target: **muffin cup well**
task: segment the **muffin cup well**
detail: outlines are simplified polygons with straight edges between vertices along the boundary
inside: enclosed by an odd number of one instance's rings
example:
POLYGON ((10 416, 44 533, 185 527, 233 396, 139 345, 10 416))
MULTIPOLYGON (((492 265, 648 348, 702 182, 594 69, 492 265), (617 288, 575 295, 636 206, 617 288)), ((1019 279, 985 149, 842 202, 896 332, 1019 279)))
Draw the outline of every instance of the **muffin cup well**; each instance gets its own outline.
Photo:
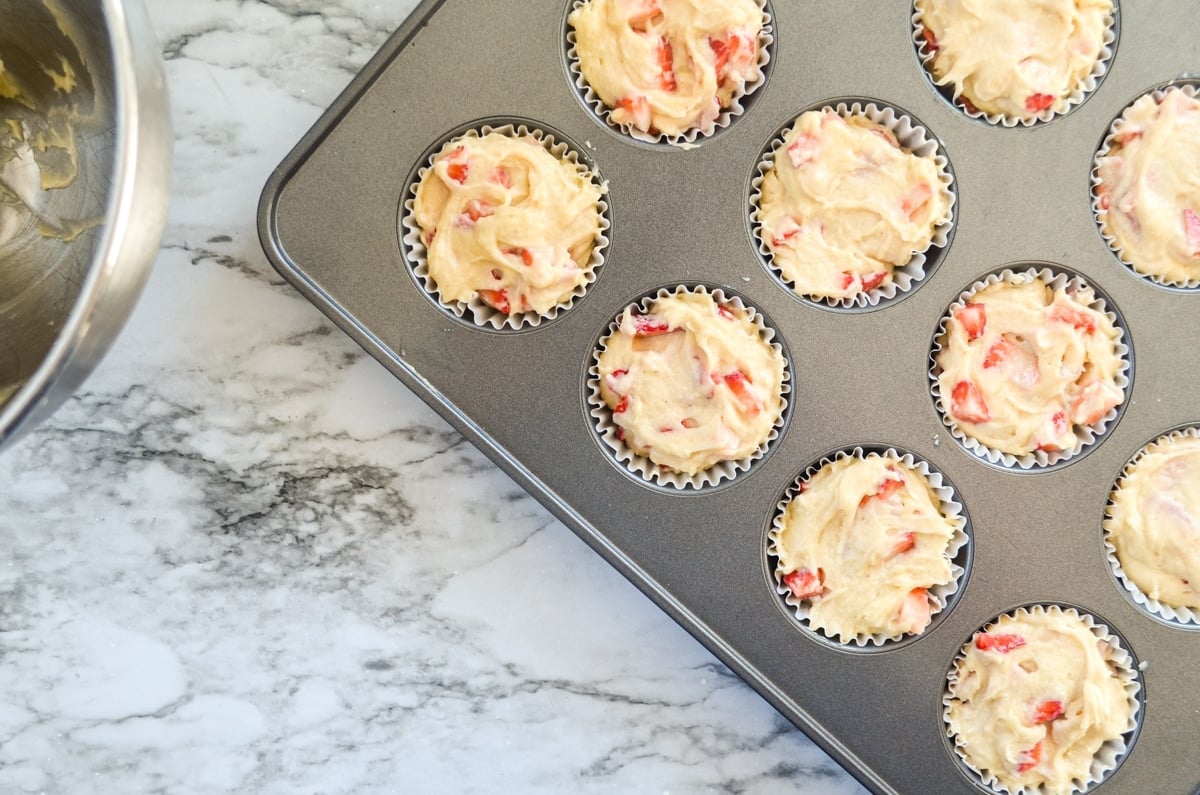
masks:
MULTIPOLYGON (((1109 659, 1110 668, 1121 681, 1130 711, 1130 717, 1125 730, 1119 738, 1105 742, 1094 757, 1087 779, 1083 781, 1076 779, 1070 793, 1085 793, 1101 783, 1116 770, 1132 746, 1141 718, 1142 685, 1136 661, 1117 636, 1108 627, 1089 614, 1073 607, 1050 603, 1019 607, 991 620, 981 629, 988 632, 1004 615, 1018 617, 1031 614, 1064 614, 1081 620, 1090 630, 1099 642, 1106 644, 1111 651, 1109 659)), ((964 747, 951 720, 950 709, 958 683, 958 671, 972 640, 968 639, 951 663, 942 700, 942 715, 945 731, 952 751, 969 776, 986 789, 1007 795, 1053 795, 1042 788, 1011 787, 1000 781, 992 774, 978 770, 968 761, 964 747)))
POLYGON ((946 613, 965 583, 970 561, 968 522, 966 512, 954 489, 940 472, 933 470, 928 463, 909 452, 903 452, 892 447, 856 446, 824 456, 807 467, 789 487, 777 504, 767 539, 767 552, 775 593, 803 628, 828 643, 852 651, 871 651, 891 648, 901 642, 921 637, 935 626, 939 616, 946 613), (951 564, 953 578, 948 584, 930 587, 932 623, 923 632, 892 635, 861 633, 849 641, 843 641, 822 629, 812 627, 809 622, 810 604, 805 600, 796 599, 784 582, 778 566, 780 536, 784 529, 783 522, 788 505, 800 492, 801 485, 817 474, 825 466, 847 458, 865 459, 870 454, 902 465, 920 474, 930 486, 938 500, 940 513, 955 523, 956 527, 945 553, 951 564))
POLYGON ((1118 260, 1139 278, 1165 288, 1193 291, 1200 289, 1200 276, 1189 280, 1175 280, 1142 271, 1118 244, 1114 236, 1106 231, 1108 209, 1102 205, 1103 199, 1100 190, 1103 183, 1100 174, 1100 159, 1110 154, 1116 138, 1121 132, 1126 120, 1125 115, 1134 104, 1148 94, 1159 104, 1169 91, 1180 91, 1194 99, 1200 96, 1200 79, 1178 80, 1141 94, 1123 108, 1107 129, 1094 157, 1090 174, 1090 192, 1092 213, 1100 235, 1118 260))
POLYGON ((1103 539, 1106 559, 1113 574, 1134 602, 1146 612, 1174 626, 1189 629, 1200 629, 1200 611, 1193 608, 1172 606, 1151 598, 1129 577, 1122 567, 1111 537, 1113 499, 1136 464, 1146 455, 1162 445, 1168 445, 1177 440, 1185 438, 1200 439, 1200 426, 1191 426, 1170 431, 1143 446, 1123 467, 1111 491, 1103 522, 1103 539))
POLYGON ((618 123, 611 118, 611 109, 592 88, 583 75, 576 47, 575 30, 567 19, 575 9, 586 4, 587 0, 572 0, 568 5, 563 21, 566 63, 571 85, 584 106, 604 125, 633 139, 645 143, 671 146, 683 149, 690 149, 727 127, 747 110, 751 96, 764 85, 769 75, 774 40, 773 29, 773 15, 769 0, 758 0, 762 13, 762 25, 757 39, 758 49, 757 75, 732 95, 729 105, 725 107, 713 122, 703 127, 694 127, 678 135, 659 134, 640 130, 629 124, 618 123))
POLYGON ((868 309, 897 300, 920 285, 932 271, 949 245, 955 225, 957 204, 957 192, 953 169, 939 140, 913 116, 898 108, 877 100, 846 98, 816 104, 800 112, 771 138, 756 164, 749 200, 751 228, 759 255, 774 277, 795 295, 818 306, 840 309, 868 309), (773 254, 762 234, 761 189, 764 178, 773 168, 787 133, 794 127, 799 116, 814 110, 830 110, 845 118, 855 116, 865 118, 884 127, 893 133, 903 149, 921 157, 933 156, 938 168, 938 179, 950 196, 949 218, 937 226, 929 246, 914 253, 908 262, 894 268, 892 280, 888 284, 844 298, 831 298, 805 295, 794 290, 792 285, 773 264, 773 254))
POLYGON ((596 280, 605 260, 605 253, 609 240, 607 234, 611 226, 606 184, 577 147, 563 140, 564 136, 541 127, 532 122, 510 122, 498 121, 473 124, 449 133, 440 144, 434 145, 411 175, 404 193, 400 223, 401 240, 411 273, 422 290, 444 312, 480 327, 501 331, 536 327, 570 309, 596 280), (597 206, 600 220, 599 229, 588 261, 584 268, 585 282, 574 289, 570 295, 545 313, 529 312, 504 313, 487 304, 477 295, 469 301, 457 301, 444 298, 429 271, 426 245, 422 237, 422 231, 416 220, 414 207, 417 187, 432 167, 433 160, 465 138, 480 138, 491 132, 516 138, 531 138, 545 148, 550 154, 575 166, 580 174, 601 188, 601 198, 597 206))
POLYGON ((768 436, 749 457, 721 462, 693 475, 660 466, 649 458, 634 451, 622 440, 622 433, 600 391, 600 357, 609 339, 618 332, 625 306, 606 327, 594 348, 587 372, 586 395, 587 412, 603 448, 609 452, 621 470, 635 479, 652 485, 678 491, 708 489, 732 480, 763 459, 781 435, 790 415, 791 363, 786 350, 775 330, 768 325, 763 315, 737 295, 702 285, 680 285, 672 289, 664 287, 630 304, 646 312, 655 300, 690 293, 708 294, 718 302, 746 312, 749 319, 758 329, 760 339, 778 352, 783 358, 784 365, 780 396, 781 407, 768 436))
POLYGON ((1018 470, 1044 469, 1062 465, 1078 456, 1101 440, 1127 406, 1132 376, 1132 351, 1124 323, 1106 298, 1080 276, 1057 267, 1036 266, 1020 271, 1007 268, 988 275, 965 290, 946 310, 939 321, 931 347, 929 376, 932 396, 942 422, 961 445, 976 456, 994 465, 1018 470), (1055 290, 1064 289, 1080 298, 1091 308, 1106 315, 1118 333, 1115 342, 1115 349, 1122 365, 1115 378, 1115 384, 1125 394, 1125 400, 1111 410, 1093 426, 1079 426, 1077 443, 1073 449, 1048 452, 1041 450, 1019 455, 1000 451, 985 445, 964 433, 951 416, 948 405, 950 396, 942 394, 939 378, 941 367, 937 361, 947 329, 947 321, 977 293, 984 288, 1001 282, 1026 283, 1037 280, 1055 290))
POLYGON ((1059 116, 1068 114, 1085 101, 1098 87, 1108 72, 1116 49, 1120 22, 1119 0, 1113 0, 1113 12, 1107 16, 1104 37, 1100 53, 1092 69, 1075 90, 1066 98, 1061 110, 1049 108, 1032 117, 1024 117, 985 113, 965 104, 963 97, 955 98, 953 85, 948 82, 939 83, 933 75, 933 63, 935 52, 930 46, 925 34, 923 14, 915 0, 911 8, 912 38, 918 58, 931 85, 940 94, 959 111, 970 118, 995 126, 1010 128, 1018 126, 1029 127, 1051 121, 1059 116))

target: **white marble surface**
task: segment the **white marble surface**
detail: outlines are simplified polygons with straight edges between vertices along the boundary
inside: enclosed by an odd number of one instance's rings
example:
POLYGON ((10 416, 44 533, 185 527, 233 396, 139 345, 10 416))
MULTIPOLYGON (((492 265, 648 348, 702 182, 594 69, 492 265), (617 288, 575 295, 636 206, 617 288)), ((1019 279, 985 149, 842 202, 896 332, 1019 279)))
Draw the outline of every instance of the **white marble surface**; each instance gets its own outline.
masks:
POLYGON ((410 0, 150 0, 149 8, 166 55, 176 133, 176 170, 169 228, 146 294, 115 348, 80 393, 47 424, 0 458, 0 792, 192 792, 853 793, 860 786, 280 280, 259 250, 255 206, 268 173, 415 4, 410 0))

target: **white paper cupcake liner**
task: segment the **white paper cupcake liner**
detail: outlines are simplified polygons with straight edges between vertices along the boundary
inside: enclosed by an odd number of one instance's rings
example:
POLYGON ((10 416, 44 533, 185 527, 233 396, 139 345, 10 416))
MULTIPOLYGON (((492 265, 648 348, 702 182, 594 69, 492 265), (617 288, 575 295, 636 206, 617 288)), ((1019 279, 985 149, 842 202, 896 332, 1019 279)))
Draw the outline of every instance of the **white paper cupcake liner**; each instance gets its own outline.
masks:
POLYGON ((903 149, 921 157, 933 156, 938 169, 939 180, 950 196, 949 218, 936 227, 930 245, 914 254, 908 262, 895 268, 890 283, 849 297, 837 298, 812 296, 796 292, 793 285, 773 263, 773 254, 762 232, 761 202, 762 196, 761 187, 766 174, 772 170, 786 135, 796 124, 795 118, 771 140, 759 161, 751 185, 749 204, 751 225, 758 252, 774 277, 801 298, 816 304, 840 309, 871 308, 893 301, 921 284, 928 274, 927 264, 931 264, 927 252, 933 249, 944 251, 948 246, 957 216, 957 192, 952 167, 938 139, 910 115, 900 109, 875 100, 846 99, 815 105, 798 114, 796 118, 811 110, 831 110, 844 118, 861 117, 881 125, 893 133, 903 149))
POLYGON ((1172 606, 1151 598, 1129 577, 1122 567, 1114 544, 1111 539, 1111 531, 1114 521, 1111 512, 1115 495, 1123 486, 1133 467, 1148 453, 1162 445, 1168 445, 1182 438, 1200 439, 1200 425, 1171 431, 1144 445, 1123 467, 1111 491, 1103 522, 1103 539, 1107 561, 1114 575, 1136 604, 1145 611, 1175 625, 1191 629, 1200 629, 1200 611, 1192 608, 1172 606))
POLYGON ((497 330, 514 330, 537 326, 558 316, 572 307, 596 280, 605 260, 605 253, 609 240, 607 234, 610 227, 607 186, 592 167, 587 164, 576 147, 556 139, 554 135, 528 123, 483 123, 449 135, 416 171, 404 193, 403 211, 400 219, 402 238, 413 275, 421 288, 444 311, 482 327, 497 330), (532 311, 504 313, 487 304, 478 295, 467 302, 445 298, 430 274, 427 257, 428 251, 415 215, 414 207, 417 188, 431 168, 435 158, 455 146, 464 138, 478 138, 494 133, 517 138, 529 137, 535 140, 554 156, 575 166, 580 174, 601 188, 601 197, 598 206, 600 225, 589 260, 584 269, 585 281, 574 289, 569 296, 544 313, 532 311))
MULTIPOLYGON (((758 0, 762 11, 762 26, 758 36, 758 55, 757 74, 732 95, 729 104, 712 123, 702 128, 692 128, 679 135, 668 135, 642 131, 629 124, 621 124, 611 118, 611 109, 594 91, 582 73, 578 55, 574 28, 564 21, 567 64, 572 86, 585 105, 603 123, 629 137, 645 143, 669 145, 685 149, 693 148, 702 140, 727 127, 745 112, 744 100, 763 86, 766 82, 774 39, 772 14, 768 0, 758 0)), ((586 4, 587 0, 574 0, 568 7, 567 16, 577 8, 586 4)))
MULTIPOLYGON (((1096 753, 1086 780, 1076 779, 1069 793, 1085 793, 1101 783, 1116 769, 1131 746, 1135 731, 1141 718, 1141 699, 1142 683, 1133 657, 1109 628, 1087 613, 1082 613, 1072 607, 1055 604, 1037 604, 1020 607, 1003 615, 1017 617, 1032 614, 1060 614, 1075 617, 1084 623, 1100 642, 1106 643, 1111 651, 1109 659, 1110 668, 1122 682, 1127 698, 1130 714, 1126 729, 1119 738, 1107 741, 1096 753)), ((942 715, 945 729, 955 756, 977 783, 994 792, 1006 795, 1067 795, 1067 793, 1052 793, 1043 787, 1033 788, 1007 785, 993 774, 980 771, 968 761, 965 749, 950 718, 950 708, 958 683, 958 672, 972 641, 968 639, 951 664, 942 701, 942 715)), ((998 616, 981 629, 986 632, 1004 616, 998 616)))
POLYGON ((791 389, 791 362, 774 329, 767 325, 763 315, 743 301, 740 296, 728 294, 720 288, 680 285, 672 289, 662 288, 632 304, 646 312, 654 301, 673 295, 696 293, 711 295, 717 302, 746 312, 748 319, 758 328, 761 339, 781 354, 784 361, 780 412, 767 438, 748 457, 718 463, 694 475, 690 475, 658 465, 648 457, 635 452, 620 437, 621 430, 614 420, 612 411, 601 396, 599 367, 601 355, 608 339, 618 332, 623 308, 605 330, 594 350, 588 371, 587 392, 587 408, 597 433, 604 446, 628 474, 647 483, 678 490, 696 490, 714 487, 747 471, 767 454, 781 434, 787 422, 791 389))
POLYGON ((1127 333, 1121 320, 1108 304, 1082 277, 1067 271, 1041 265, 1020 271, 1005 268, 976 282, 959 296, 946 310, 939 322, 931 349, 929 374, 932 395, 942 422, 961 445, 980 458, 999 466, 1024 470, 1053 467, 1066 462, 1092 447, 1101 439, 1120 414, 1128 401, 1132 370, 1132 352, 1127 341, 1127 333), (1004 452, 985 445, 964 433, 949 411, 948 396, 942 393, 939 378, 941 367, 937 361, 947 329, 947 321, 980 290, 1001 282, 1026 283, 1039 279, 1053 290, 1065 289, 1091 308, 1106 315, 1116 331, 1115 351, 1122 364, 1115 377, 1115 384, 1127 398, 1092 426, 1077 426, 1077 444, 1069 450, 1049 451, 1040 450, 1021 455, 1004 452))
POLYGON ((1195 290, 1200 289, 1200 276, 1190 280, 1176 280, 1143 271, 1132 261, 1119 245, 1115 238, 1106 231, 1108 210, 1102 206, 1102 197, 1099 192, 1102 182, 1099 172, 1100 159, 1109 155, 1117 135, 1121 133, 1126 121, 1125 116, 1131 106, 1148 94, 1159 104, 1170 91, 1180 91, 1193 99, 1200 96, 1200 78, 1177 81, 1141 94, 1126 106, 1109 127, 1094 157, 1090 174, 1091 204, 1093 214, 1099 233, 1118 260, 1136 276, 1157 285, 1174 289, 1195 290))
POLYGON ((1118 31, 1119 0, 1113 0, 1114 11, 1107 16, 1103 44, 1096 63, 1074 92, 1068 96, 1060 109, 1047 109, 1032 117, 1023 117, 987 113, 977 110, 969 110, 960 99, 953 98, 954 87, 951 81, 938 82, 933 73, 934 51, 930 49, 924 35, 923 14, 914 0, 912 18, 912 38, 919 59, 932 85, 947 98, 956 109, 972 119, 981 120, 991 125, 1012 128, 1017 126, 1030 127, 1069 113, 1085 101, 1095 90, 1108 72, 1114 54, 1118 31))
POLYGON ((889 647, 899 641, 924 635, 936 625, 937 615, 944 613, 965 580, 967 568, 959 563, 969 541, 965 511, 954 490, 940 473, 931 469, 927 462, 910 453, 888 447, 869 450, 859 446, 837 451, 814 462, 792 483, 776 506, 771 528, 767 536, 767 554, 776 563, 780 560, 779 541, 787 507, 800 492, 800 486, 818 473, 823 467, 846 458, 865 459, 871 453, 920 473, 938 499, 940 513, 955 523, 956 527, 946 551, 946 556, 951 562, 952 580, 948 583, 931 587, 928 591, 931 601, 931 615, 935 618, 923 632, 888 635, 880 633, 861 633, 846 642, 824 629, 811 626, 809 619, 811 606, 807 600, 798 600, 783 582, 783 575, 776 564, 773 568, 775 592, 799 622, 809 631, 834 644, 848 648, 866 650, 889 647))

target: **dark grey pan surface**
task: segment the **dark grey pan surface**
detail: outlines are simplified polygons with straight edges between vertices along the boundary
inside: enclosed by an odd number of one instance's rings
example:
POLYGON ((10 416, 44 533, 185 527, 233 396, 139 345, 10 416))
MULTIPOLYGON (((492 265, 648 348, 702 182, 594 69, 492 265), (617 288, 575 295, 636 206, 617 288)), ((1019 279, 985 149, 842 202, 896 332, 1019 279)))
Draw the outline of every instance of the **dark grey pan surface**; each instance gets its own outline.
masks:
POLYGON ((1188 793, 1200 789, 1200 634, 1150 619, 1120 589, 1104 561, 1100 524, 1111 483, 1131 455, 1162 432, 1200 419, 1200 295, 1168 291, 1141 281, 1115 259, 1097 232, 1088 203, 1093 154, 1111 120, 1142 91, 1200 70, 1200 4, 1178 0, 1128 0, 1120 6, 1120 41, 1109 74, 1088 101, 1067 116, 1033 128, 999 129, 964 117, 931 88, 913 51, 909 2, 774 0, 775 45, 771 76, 744 117, 690 152, 639 145, 602 125, 580 102, 567 79, 563 40, 566 0, 431 0, 423 3, 274 173, 264 192, 259 221, 263 244, 276 267, 300 291, 869 787, 876 792, 937 793, 976 791, 944 739, 940 701, 950 661, 975 630, 1001 612, 1032 602, 1070 603, 1097 616, 1119 633, 1144 669, 1142 721, 1132 749, 1100 791, 1115 793, 1188 793), (448 317, 416 286, 403 256, 396 221, 409 174, 432 144, 469 122, 517 117, 557 131, 592 158, 609 184, 612 225, 606 263, 587 295, 557 320, 517 334, 488 331, 448 317), (812 104, 839 97, 873 97, 909 111, 941 139, 957 176, 957 230, 938 269, 903 300, 870 312, 841 314, 796 300, 763 266, 752 242, 746 205, 756 158, 778 129, 812 104), (698 282, 735 292, 765 313, 790 351, 793 382, 791 422, 762 464, 715 491, 683 492, 648 487, 622 472, 602 448, 585 410, 586 372, 596 338, 625 304, 661 286, 698 282), (963 451, 941 423, 930 395, 927 373, 931 339, 945 307, 977 278, 1008 263, 1049 262, 1077 271, 1111 298, 1132 335, 1134 373, 1127 409, 1102 442, 1060 469, 1029 474, 1000 470, 963 451), (764 540, 778 498, 808 464, 831 450, 855 444, 892 446, 912 451, 949 477, 972 520, 972 564, 960 601, 921 638, 884 651, 851 653, 817 641, 784 612, 769 579, 764 540))

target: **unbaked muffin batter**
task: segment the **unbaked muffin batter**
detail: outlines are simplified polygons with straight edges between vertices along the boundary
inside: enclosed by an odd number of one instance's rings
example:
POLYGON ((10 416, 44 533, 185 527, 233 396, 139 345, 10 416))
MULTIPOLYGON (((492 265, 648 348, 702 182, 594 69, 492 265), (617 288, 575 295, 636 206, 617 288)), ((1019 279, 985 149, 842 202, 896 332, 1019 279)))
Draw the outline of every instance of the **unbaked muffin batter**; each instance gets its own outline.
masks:
POLYGON ((957 667, 957 684, 952 689, 949 710, 950 727, 961 751, 976 769, 990 774, 1007 787, 1045 788, 1046 793, 1068 793, 1073 781, 1087 781, 1094 758, 1105 742, 1119 738, 1129 727, 1132 707, 1123 683, 1110 663, 1111 647, 1099 639, 1081 619, 1057 609, 1005 615, 974 637, 957 667))
POLYGON ((413 213, 426 246, 429 276, 444 300, 468 302, 477 297, 503 314, 526 312, 544 313, 570 298, 575 290, 587 281, 587 269, 601 225, 601 187, 573 163, 555 157, 535 138, 518 138, 493 132, 481 137, 466 136, 448 144, 435 158, 417 187, 413 213))
POLYGON ((1005 281, 985 287, 951 313, 937 358, 942 408, 964 434, 986 446, 1012 455, 1074 450, 1084 426, 1094 426, 1125 398, 1116 380, 1123 364, 1117 349, 1118 333, 1108 316, 1089 307, 1087 297, 1079 299, 1036 278, 1021 282, 1005 281))
POLYGON ((845 642, 862 634, 890 638, 923 631, 931 619, 931 588, 950 583, 954 576, 947 549, 959 525, 941 513, 938 500, 924 476, 897 459, 871 454, 862 458, 846 457, 830 462, 801 485, 800 492, 788 503, 777 534, 778 574, 796 599, 809 601, 808 620, 811 626, 845 642))
POLYGON ((980 112, 1030 120, 1047 110, 1064 111, 1068 98, 1077 91, 1098 62, 1114 7, 1110 0, 919 0, 915 2, 927 47, 933 54, 931 69, 936 83, 954 87, 954 93, 980 112))
POLYGON ((619 124, 629 124, 640 131, 676 136, 692 129, 709 129, 734 96, 760 77, 758 48, 763 19, 762 9, 755 0, 588 0, 570 13, 569 24, 574 28, 580 69, 585 80, 610 110, 612 119, 619 124))
POLYGON ((747 458, 766 442, 782 410, 783 358, 781 352, 766 341, 743 309, 717 301, 709 292, 681 292, 656 299, 645 314, 630 306, 622 316, 618 331, 605 340, 599 358, 600 391, 627 446, 657 464, 692 476, 718 463, 747 458))
POLYGON ((1200 609, 1200 439, 1193 436, 1161 439, 1149 446, 1118 484, 1106 527, 1122 568, 1131 581, 1149 597, 1169 606, 1200 609))
POLYGON ((927 250, 939 225, 949 220, 950 197, 933 156, 921 157, 904 150, 889 129, 861 116, 843 117, 831 109, 803 113, 784 137, 770 170, 763 176, 759 212, 763 239, 771 253, 772 262, 798 294, 824 298, 847 298, 892 282, 894 269, 911 261, 913 254, 927 250))
POLYGON ((1179 284, 1200 281, 1200 101, 1177 89, 1168 89, 1159 103, 1150 94, 1139 99, 1123 114, 1109 153, 1098 160, 1098 191, 1104 231, 1136 271, 1179 284))

